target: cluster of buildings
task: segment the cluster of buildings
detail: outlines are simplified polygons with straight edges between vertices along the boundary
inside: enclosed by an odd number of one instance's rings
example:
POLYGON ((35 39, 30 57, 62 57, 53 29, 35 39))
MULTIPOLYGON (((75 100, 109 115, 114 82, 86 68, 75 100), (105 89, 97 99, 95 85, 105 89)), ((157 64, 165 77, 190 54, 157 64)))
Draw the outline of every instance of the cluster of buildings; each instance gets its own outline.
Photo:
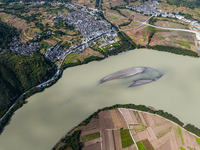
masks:
POLYGON ((10 48, 11 52, 16 52, 18 54, 26 56, 31 56, 35 53, 34 52, 40 49, 40 47, 39 43, 35 42, 29 43, 30 44, 23 43, 22 44, 21 39, 17 39, 13 38, 13 40, 10 44, 10 48))
POLYGON ((97 17, 94 16, 88 13, 87 11, 83 10, 77 10, 72 12, 67 14, 67 15, 62 18, 68 21, 66 22, 70 25, 73 25, 75 29, 76 30, 80 31, 84 36, 84 39, 86 42, 91 40, 98 36, 102 35, 103 33, 107 33, 113 35, 113 36, 117 36, 117 34, 114 28, 111 28, 110 24, 109 24, 104 20, 98 20, 97 17))
MULTIPOLYGON (((102 19, 97 18, 97 16, 91 14, 95 14, 93 11, 89 10, 85 7, 69 3, 64 4, 59 2, 54 2, 50 4, 53 6, 62 5, 74 11, 71 12, 66 15, 60 14, 54 18, 62 18, 64 22, 65 22, 69 25, 73 25, 74 29, 80 31, 82 35, 83 33, 84 40, 72 46, 66 51, 64 51, 60 45, 56 45, 55 47, 51 48, 48 49, 45 54, 45 57, 53 62, 54 62, 58 59, 62 59, 63 58, 72 52, 80 53, 83 51, 96 41, 102 38, 105 42, 106 44, 110 44, 116 42, 114 38, 118 35, 115 29, 110 27, 112 26, 104 20, 102 19)), ((52 22, 56 23, 55 20, 52 22)))
MULTIPOLYGON (((97 16, 95 10, 88 9, 88 8, 83 6, 77 5, 70 3, 65 3, 57 2, 53 1, 55 2, 47 2, 52 6, 59 6, 61 5, 66 7, 73 11, 69 13, 66 15, 60 14, 54 18, 61 18, 69 25, 73 25, 74 29, 80 31, 83 36, 84 40, 72 46, 66 51, 65 52, 61 46, 62 45, 56 45, 51 48, 48 49, 45 54, 45 57, 51 61, 54 62, 59 59, 63 59, 66 56, 72 52, 80 53, 83 51, 96 41, 100 39, 104 40, 106 42, 103 44, 111 44, 115 42, 115 38, 117 35, 117 33, 115 29, 110 27, 112 26, 109 23, 102 19, 97 16)), ((11 48, 10 46, 11 51, 15 51, 20 54, 23 55, 32 55, 34 51, 38 49, 40 44, 36 43, 31 43, 28 45, 21 43, 20 39, 12 41, 11 44, 11 48)), ((46 3, 44 1, 40 1, 34 2, 30 1, 29 4, 34 5, 42 5, 46 3)), ((35 33, 36 36, 40 36, 39 33, 35 33)), ((56 20, 54 20, 53 23, 56 23, 56 20)))
POLYGON ((154 5, 144 4, 141 5, 137 7, 132 6, 128 5, 127 4, 126 8, 137 11, 137 12, 142 13, 145 15, 152 15, 156 16, 165 17, 176 18, 185 22, 190 23, 195 26, 200 26, 200 24, 196 21, 192 21, 188 19, 184 18, 184 16, 180 15, 178 11, 176 12, 166 12, 162 10, 158 10, 158 9, 155 5, 161 5, 156 1, 152 1, 154 2, 150 2, 154 4, 154 5))
POLYGON ((46 58, 52 61, 53 62, 54 62, 58 59, 62 59, 62 58, 65 54, 65 52, 61 46, 62 45, 56 45, 53 47, 48 49, 45 54, 45 58, 46 58))

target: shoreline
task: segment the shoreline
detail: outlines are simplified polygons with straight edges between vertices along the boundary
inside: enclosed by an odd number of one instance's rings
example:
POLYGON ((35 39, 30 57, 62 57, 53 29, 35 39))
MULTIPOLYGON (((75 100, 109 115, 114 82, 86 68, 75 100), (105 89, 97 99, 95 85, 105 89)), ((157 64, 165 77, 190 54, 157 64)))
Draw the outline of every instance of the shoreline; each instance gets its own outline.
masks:
MULTIPOLYGON (((150 114, 158 116, 163 119, 170 122, 178 127, 179 127, 183 130, 196 137, 200 139, 200 135, 199 137, 197 134, 191 132, 184 128, 186 125, 184 127, 184 123, 182 126, 179 124, 157 113, 159 111, 153 110, 149 107, 151 106, 148 107, 144 105, 125 104, 115 104, 115 105, 107 107, 106 107, 99 109, 95 112, 89 116, 89 117, 82 121, 78 124, 66 132, 56 143, 52 148, 51 150, 55 150, 64 137, 69 136, 70 138, 69 133, 71 134, 71 132, 77 128, 81 127, 79 126, 84 126, 88 124, 93 117, 94 119, 94 116, 99 115, 97 114, 103 111, 106 111, 116 109, 121 110, 119 109, 124 109, 140 112, 148 114, 150 114), (139 109, 140 106, 142 106, 142 107, 147 109, 148 110, 143 110, 139 109), (139 108, 138 109, 136 108, 129 108, 131 107, 130 105, 137 107, 139 108)), ((177 118, 172 115, 174 118, 179 119, 177 118)), ((161 110, 161 111, 165 112, 162 110, 161 110)))

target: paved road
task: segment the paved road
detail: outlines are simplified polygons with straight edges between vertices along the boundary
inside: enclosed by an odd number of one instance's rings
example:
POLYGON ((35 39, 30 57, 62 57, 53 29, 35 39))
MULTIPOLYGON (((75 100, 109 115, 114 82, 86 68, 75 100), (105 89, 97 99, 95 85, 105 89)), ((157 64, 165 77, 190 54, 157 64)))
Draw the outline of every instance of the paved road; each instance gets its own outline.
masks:
MULTIPOLYGON (((123 31, 127 31, 140 28, 142 26, 148 23, 146 22, 154 16, 152 16, 150 17, 144 22, 139 22, 142 24, 139 26, 134 28, 122 30, 123 31)), ((137 20, 137 22, 138 22, 138 21, 137 20)))
POLYGON ((166 28, 152 25, 147 23, 148 20, 152 17, 154 16, 152 16, 144 22, 141 22, 143 23, 139 26, 135 28, 133 28, 122 30, 125 31, 137 29, 144 25, 145 25, 157 28, 165 30, 169 30, 180 31, 188 32, 198 34, 200 34, 199 32, 187 29, 182 29, 170 28, 166 28))
POLYGON ((182 29, 170 28, 166 28, 152 25, 147 23, 143 23, 143 25, 147 25, 153 27, 162 29, 167 30, 172 30, 179 31, 183 31, 192 33, 199 34, 199 32, 191 30, 186 29, 182 29))
MULTIPOLYGON (((56 72, 52 78, 40 84, 33 87, 27 91, 22 94, 15 102, 8 110, 0 119, 0 123, 10 111, 16 104, 22 96, 23 96, 31 90, 38 87, 39 86, 41 86, 45 84, 50 83, 56 79, 58 74, 60 73, 56 72)), ((71 52, 66 52, 65 56, 63 57, 61 62, 58 67, 57 71, 60 71, 59 70, 64 61, 67 56, 73 52, 75 51, 69 51, 71 52)), ((93 39, 92 39, 89 41, 88 42, 89 42, 93 40, 94 40, 100 36, 104 35, 105 34, 107 33, 102 33, 102 34, 98 36, 93 39)), ((86 43, 85 41, 82 45, 79 46, 81 46, 86 43)), ((75 49, 79 47, 78 45, 75 49)))

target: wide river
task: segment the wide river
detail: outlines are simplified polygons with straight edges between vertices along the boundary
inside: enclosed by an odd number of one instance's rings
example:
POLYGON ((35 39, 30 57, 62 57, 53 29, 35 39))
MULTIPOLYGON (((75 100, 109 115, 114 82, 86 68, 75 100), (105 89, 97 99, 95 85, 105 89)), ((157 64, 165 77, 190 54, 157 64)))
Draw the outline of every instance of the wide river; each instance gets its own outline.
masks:
POLYGON ((200 58, 195 58, 150 50, 142 49, 131 51, 105 59, 99 62, 92 62, 88 64, 70 68, 65 70, 61 79, 54 85, 43 92, 36 94, 28 99, 27 98, 28 103, 14 113, 9 124, 0 136, 0 150, 50 150, 54 145, 66 132, 79 123, 95 111, 100 108, 113 105, 117 103, 128 104, 126 103, 142 104, 148 106, 152 106, 157 109, 162 109, 171 113, 185 123, 191 123, 200 128, 200 121, 199 117, 200 111, 200 58), (111 81, 98 85, 100 79, 112 73, 135 66, 141 66, 150 67, 163 73, 165 75, 155 82, 140 86, 129 88, 128 87, 133 79, 122 79, 111 81))

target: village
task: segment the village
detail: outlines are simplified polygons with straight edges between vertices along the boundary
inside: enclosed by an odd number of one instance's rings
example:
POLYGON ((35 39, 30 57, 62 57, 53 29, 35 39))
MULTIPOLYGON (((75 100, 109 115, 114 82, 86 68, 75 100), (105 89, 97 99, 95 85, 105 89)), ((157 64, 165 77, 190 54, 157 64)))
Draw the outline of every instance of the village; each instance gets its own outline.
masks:
POLYGON ((10 46, 11 53, 12 52, 16 52, 18 54, 26 56, 31 56, 35 53, 34 52, 40 49, 40 46, 38 42, 33 42, 26 44, 27 43, 23 43, 22 44, 21 39, 18 38, 17 40, 14 36, 12 43, 11 41, 10 46))
MULTIPOLYGON (((68 3, 63 6, 70 8, 69 9, 75 10, 66 15, 60 14, 54 18, 61 18, 66 21, 67 24, 73 26, 75 30, 76 30, 80 31, 83 36, 84 40, 72 46, 66 51, 63 50, 60 46, 61 45, 54 46, 54 48, 50 48, 46 51, 45 56, 45 57, 53 62, 54 62, 59 59, 63 59, 67 55, 72 52, 80 53, 83 51, 96 41, 100 39, 101 38, 106 42, 104 43, 110 44, 115 43, 115 37, 117 36, 117 32, 116 31, 109 23, 102 19, 97 18, 96 13, 93 9, 93 11, 89 10, 86 8, 81 6, 68 3), (106 41, 105 39, 104 37, 106 37, 106 41)), ((60 6, 60 3, 52 3, 52 6, 56 6, 59 4, 60 6)), ((113 47, 109 50, 112 50, 116 47, 113 47)))
MULTIPOLYGON (((83 40, 76 43, 70 47, 66 50, 63 49, 62 45, 57 43, 53 46, 47 49, 44 55, 46 58, 55 63, 57 60, 61 60, 65 58, 69 54, 73 52, 80 53, 92 45, 93 46, 100 41, 105 41, 97 45, 101 48, 107 45, 111 45, 110 50, 117 48, 115 45, 113 48, 111 44, 116 43, 115 37, 117 37, 117 33, 115 29, 111 25, 111 24, 101 18, 98 13, 96 9, 92 9, 87 7, 71 3, 51 2, 47 3, 54 7, 59 6, 63 6, 71 10, 68 14, 65 15, 61 13, 54 17, 52 24, 54 24, 57 22, 56 19, 61 19, 68 25, 74 27, 74 30, 79 31, 83 36, 83 40)), ((184 16, 180 15, 178 11, 176 12, 167 12, 160 10, 156 7, 162 5, 156 1, 152 1, 151 4, 143 4, 137 7, 132 6, 128 5, 125 7, 128 9, 133 10, 148 16, 154 16, 165 17, 176 18, 184 21, 191 24, 191 30, 199 30, 200 24, 196 21, 192 21, 184 18, 184 16)), ((10 45, 11 45, 10 50, 19 53, 19 54, 29 56, 34 54, 32 53, 40 48, 39 43, 31 43, 28 45, 21 43, 20 39, 12 41, 10 45)), ((39 2, 29 2, 29 5, 43 5, 48 2, 41 1, 39 2)), ((15 3, 14 2, 9 4, 11 5, 15 3)), ((23 2, 18 2, 21 3, 23 2)))
POLYGON ((198 21, 192 21, 188 19, 184 18, 184 16, 180 14, 180 12, 179 11, 173 12, 166 12, 162 10, 157 10, 159 9, 155 6, 160 6, 161 4, 156 1, 151 1, 152 5, 147 4, 143 4, 137 7, 132 6, 128 5, 125 7, 131 10, 134 10, 138 12, 144 14, 142 15, 154 16, 163 17, 176 18, 183 21, 191 24, 192 25, 191 29, 194 29, 199 30, 200 28, 200 23, 199 25, 198 21))

